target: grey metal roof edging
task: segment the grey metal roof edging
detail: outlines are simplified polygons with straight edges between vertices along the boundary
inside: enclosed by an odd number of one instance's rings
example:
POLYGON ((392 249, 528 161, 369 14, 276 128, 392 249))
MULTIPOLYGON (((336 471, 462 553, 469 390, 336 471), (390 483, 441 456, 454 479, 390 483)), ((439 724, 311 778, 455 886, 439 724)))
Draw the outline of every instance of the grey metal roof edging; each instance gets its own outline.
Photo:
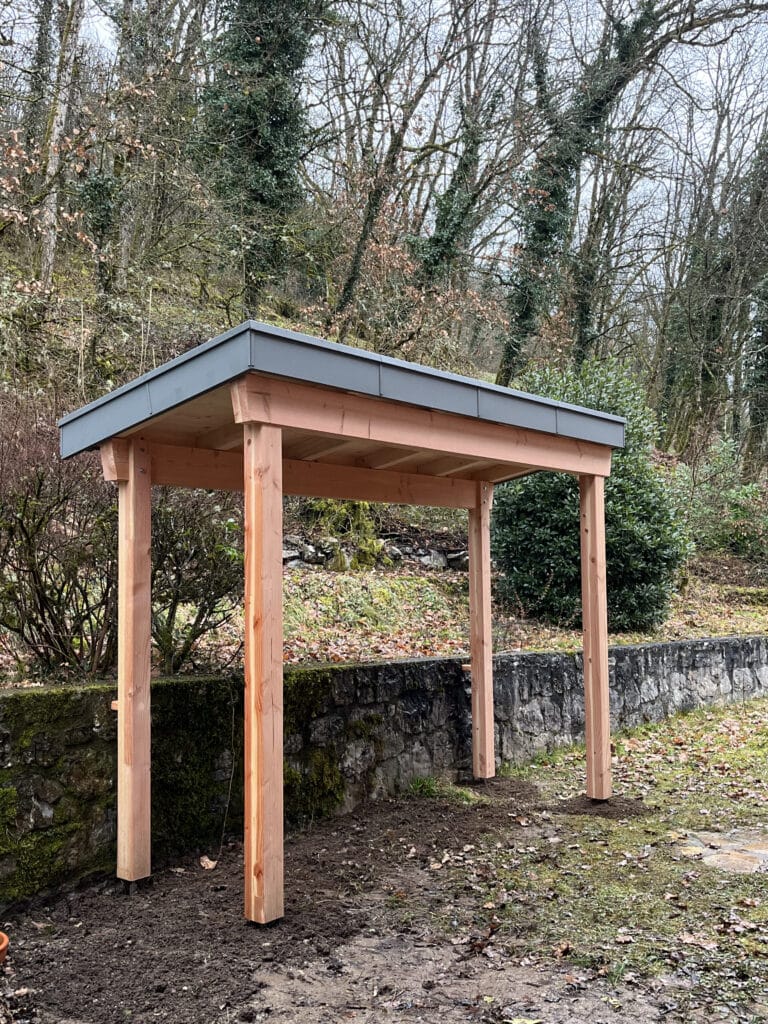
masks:
POLYGON ((346 346, 254 321, 249 321, 191 350, 62 418, 59 422, 61 456, 65 458, 97 447, 100 443, 237 378, 251 370, 299 381, 407 403, 412 405, 619 448, 624 447, 624 418, 529 394, 346 346))

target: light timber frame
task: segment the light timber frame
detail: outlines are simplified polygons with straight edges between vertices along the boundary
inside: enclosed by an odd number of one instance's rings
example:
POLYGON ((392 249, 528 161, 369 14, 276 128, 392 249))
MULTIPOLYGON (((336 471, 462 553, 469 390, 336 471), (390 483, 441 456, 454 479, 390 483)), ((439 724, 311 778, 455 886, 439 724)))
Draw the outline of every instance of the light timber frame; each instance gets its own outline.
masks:
POLYGON ((490 515, 495 483, 544 469, 576 474, 580 485, 587 791, 594 800, 611 796, 604 508, 604 478, 610 474, 611 452, 620 442, 606 443, 424 406, 419 401, 400 401, 248 369, 222 385, 199 393, 109 436, 98 436, 104 475, 119 484, 119 574, 118 739, 118 876, 131 881, 150 875, 150 639, 151 485, 244 491, 245 583, 245 917, 264 924, 283 915, 282 505, 283 493, 468 509, 469 519, 472 769, 476 779, 492 778, 495 772, 491 613, 490 515))

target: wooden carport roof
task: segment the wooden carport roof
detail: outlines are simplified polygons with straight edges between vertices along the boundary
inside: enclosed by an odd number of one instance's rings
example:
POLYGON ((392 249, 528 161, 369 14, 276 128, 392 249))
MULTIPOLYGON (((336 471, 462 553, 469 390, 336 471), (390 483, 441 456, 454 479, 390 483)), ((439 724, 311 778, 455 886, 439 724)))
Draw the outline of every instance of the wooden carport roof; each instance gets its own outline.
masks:
POLYGON ((580 477, 588 795, 601 799, 610 795, 603 479, 610 474, 611 450, 624 444, 624 420, 615 417, 248 321, 60 420, 62 457, 100 447, 105 477, 119 482, 120 510, 118 717, 118 876, 131 880, 150 874, 150 488, 155 484, 245 491, 246 865, 246 917, 263 923, 282 915, 282 493, 468 508, 469 514, 473 767, 475 777, 491 777, 495 771, 491 647, 489 519, 493 484, 540 470, 567 471, 580 477))

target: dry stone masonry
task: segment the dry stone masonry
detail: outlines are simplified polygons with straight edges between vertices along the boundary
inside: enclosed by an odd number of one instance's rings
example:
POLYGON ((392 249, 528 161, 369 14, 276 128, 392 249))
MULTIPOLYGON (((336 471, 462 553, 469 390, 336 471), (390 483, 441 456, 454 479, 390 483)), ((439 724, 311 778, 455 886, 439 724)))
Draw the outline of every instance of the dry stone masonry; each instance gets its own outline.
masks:
MULTIPOLYGON (((471 775, 470 687, 460 660, 449 659, 285 670, 285 770, 286 812, 290 822, 304 821, 404 789, 415 776, 471 775)), ((113 870, 115 834, 115 717, 110 708, 115 684, 0 691, 0 902, 6 904, 95 869, 113 870)), ((153 842, 157 858, 218 844, 223 826, 236 833, 242 824, 242 684, 240 679, 177 678, 153 683, 153 842)), ((611 648, 611 727, 618 729, 661 719, 675 712, 768 695, 768 638, 754 637, 611 648)), ((581 655, 516 653, 498 656, 494 662, 497 746, 502 761, 522 762, 539 752, 582 739, 584 724, 581 655)))

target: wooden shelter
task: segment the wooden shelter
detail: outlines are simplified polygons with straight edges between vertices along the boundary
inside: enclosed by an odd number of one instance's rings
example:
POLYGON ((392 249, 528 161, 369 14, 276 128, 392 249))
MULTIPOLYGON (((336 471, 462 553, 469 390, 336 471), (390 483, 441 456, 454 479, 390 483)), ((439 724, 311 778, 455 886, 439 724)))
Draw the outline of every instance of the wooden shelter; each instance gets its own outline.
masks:
POLYGON ((543 469, 577 474, 580 483, 587 765, 587 794, 597 800, 611 794, 603 479, 610 474, 612 448, 624 446, 624 420, 249 321, 67 416, 60 421, 62 457, 100 448, 105 477, 119 484, 118 823, 117 876, 129 881, 150 875, 150 565, 152 484, 245 492, 245 916, 263 924, 283 915, 282 494, 346 498, 469 509, 469 528, 473 774, 478 778, 491 778, 495 772, 491 624, 489 521, 494 484, 543 469))

